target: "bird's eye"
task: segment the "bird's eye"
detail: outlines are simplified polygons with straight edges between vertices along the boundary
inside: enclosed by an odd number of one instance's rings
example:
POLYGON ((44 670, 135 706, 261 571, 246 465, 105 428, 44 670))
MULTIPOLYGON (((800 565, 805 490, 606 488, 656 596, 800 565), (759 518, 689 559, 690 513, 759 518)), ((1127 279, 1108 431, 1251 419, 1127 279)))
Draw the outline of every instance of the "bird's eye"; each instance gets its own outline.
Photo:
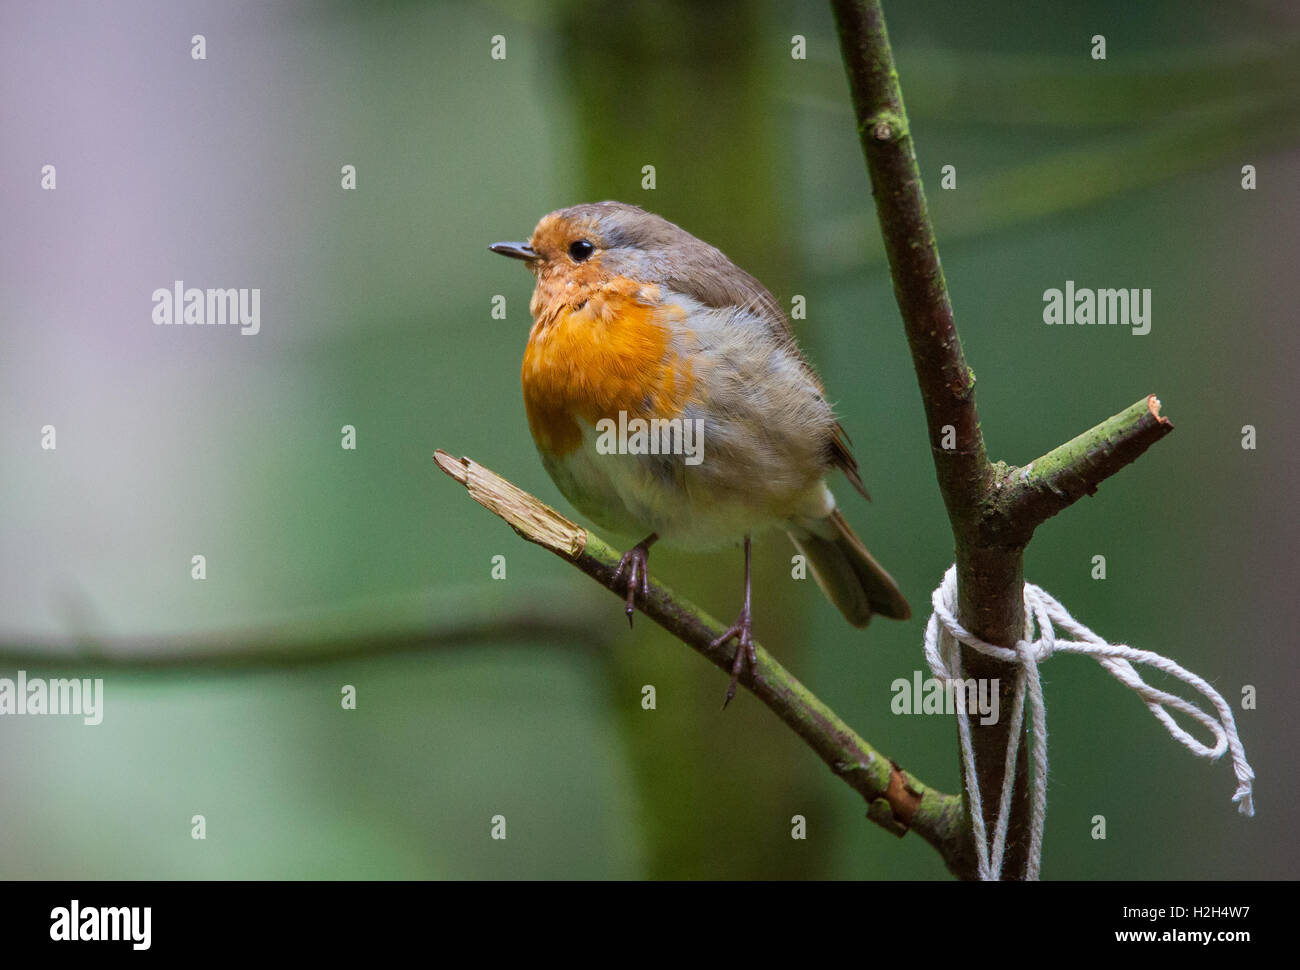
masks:
POLYGON ((580 262, 584 261, 590 257, 594 251, 595 247, 591 242, 585 239, 579 239, 570 244, 568 251, 573 261, 580 262))

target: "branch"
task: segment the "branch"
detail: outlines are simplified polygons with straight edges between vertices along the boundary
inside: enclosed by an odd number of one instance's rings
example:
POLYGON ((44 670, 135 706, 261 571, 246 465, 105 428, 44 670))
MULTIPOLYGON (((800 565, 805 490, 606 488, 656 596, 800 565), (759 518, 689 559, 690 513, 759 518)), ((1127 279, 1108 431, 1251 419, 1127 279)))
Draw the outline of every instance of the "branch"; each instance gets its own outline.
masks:
MULTIPOLYGON (((976 408, 974 374, 967 365, 954 322, 890 45, 879 0, 831 0, 863 150, 892 277, 925 409, 937 479, 954 534, 958 584, 958 611, 962 624, 986 642, 1012 647, 1023 634, 1023 551, 1038 524, 1096 489, 1097 483, 1134 459, 1173 426, 1158 414, 1153 396, 1025 467, 1020 479, 1009 478, 1007 467, 989 463, 976 408), (947 425, 955 432, 955 448, 943 447, 947 425)), ((993 831, 1001 794, 1011 717, 990 725, 972 724, 972 743, 987 830, 993 831)), ((1028 745, 1019 745, 1003 870, 1011 878, 1023 870, 1027 851, 1028 793, 1028 745)), ((962 647, 962 663, 968 677, 998 681, 1001 709, 1009 710, 1014 697, 1015 668, 962 647)))
POLYGON ((1010 486, 1000 490, 1003 512, 1021 528, 1027 527, 1029 531, 1084 496, 1094 494, 1101 482, 1135 460, 1153 444, 1173 430, 1172 421, 1160 415, 1161 402, 1154 394, 1149 396, 1020 469, 1013 469, 1007 477, 1010 486))
POLYGON ((832 0, 861 143, 866 160, 895 292, 920 387, 940 487, 953 523, 975 508, 988 475, 988 460, 974 400, 975 376, 967 365, 956 328, 882 13, 879 3, 832 0), (948 426, 955 430, 955 448, 943 447, 948 426))
MULTIPOLYGON (((744 670, 739 681, 788 726, 842 779, 868 802, 868 818, 900 837, 912 829, 934 847, 953 873, 967 873, 972 866, 967 826, 960 797, 941 793, 925 785, 870 746, 758 644, 757 674, 744 670)), ((624 587, 613 579, 621 555, 610 546, 515 485, 468 458, 456 458, 440 450, 433 456, 441 469, 466 487, 472 499, 507 522, 521 537, 555 553, 621 597, 624 587)), ((735 654, 728 645, 711 645, 727 628, 692 604, 651 580, 648 597, 641 608, 646 616, 729 674, 735 654)))
POLYGON ((44 668, 92 668, 151 673, 210 671, 237 672, 289 669, 484 642, 553 642, 603 649, 609 641, 592 630, 590 602, 537 594, 503 611, 499 595, 488 598, 460 592, 453 597, 389 597, 372 605, 344 607, 295 620, 238 630, 145 637, 85 637, 70 650, 65 639, 0 635, 0 670, 27 666, 44 668))

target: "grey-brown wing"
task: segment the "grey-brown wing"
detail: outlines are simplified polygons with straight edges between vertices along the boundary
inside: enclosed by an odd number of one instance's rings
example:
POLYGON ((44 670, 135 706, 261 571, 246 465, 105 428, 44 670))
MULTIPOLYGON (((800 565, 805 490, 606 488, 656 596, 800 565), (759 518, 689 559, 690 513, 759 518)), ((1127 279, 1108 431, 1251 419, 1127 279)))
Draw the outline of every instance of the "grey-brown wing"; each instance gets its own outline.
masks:
MULTIPOLYGON (((671 289, 692 297, 707 306, 717 308, 738 307, 763 320, 772 334, 799 360, 809 377, 824 395, 824 388, 818 376, 797 345, 791 326, 780 304, 758 280, 735 265, 719 250, 690 236, 690 243, 678 246, 676 255, 686 257, 674 260, 674 264, 665 275, 665 281, 671 289)), ((828 465, 842 469, 855 489, 870 501, 851 448, 851 443, 841 424, 835 422, 833 434, 826 443, 826 458, 828 465)))
POLYGON ((757 279, 738 267, 721 251, 683 232, 690 241, 676 247, 671 265, 664 267, 664 280, 671 289, 692 297, 707 306, 715 308, 737 307, 758 317, 781 342, 788 345, 803 359, 794 341, 793 332, 782 308, 775 298, 757 279))

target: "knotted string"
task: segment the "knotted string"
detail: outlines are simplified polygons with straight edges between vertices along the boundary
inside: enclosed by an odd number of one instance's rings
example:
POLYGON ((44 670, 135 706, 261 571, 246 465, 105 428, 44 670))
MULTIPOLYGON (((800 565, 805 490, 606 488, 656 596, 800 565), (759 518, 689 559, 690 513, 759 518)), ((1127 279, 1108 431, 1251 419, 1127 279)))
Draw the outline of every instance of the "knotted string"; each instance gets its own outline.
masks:
POLYGON ((1090 655, 1121 683, 1134 691, 1174 738, 1198 756, 1216 760, 1230 750, 1239 785, 1233 799, 1242 815, 1253 816, 1253 772, 1245 757, 1230 706, 1206 681, 1173 661, 1153 652, 1109 643, 1075 620, 1055 598, 1031 582, 1024 585, 1025 633, 1014 648, 996 646, 979 639, 958 622, 956 565, 949 567, 941 584, 932 595, 933 611, 926 628, 925 655, 934 677, 949 683, 962 680, 961 643, 985 655, 1016 666, 1016 682, 1000 800, 993 840, 989 842, 976 770, 967 702, 955 706, 980 879, 997 880, 1001 875, 1026 699, 1031 706, 1031 809, 1028 853, 1023 878, 1033 881, 1039 877, 1046 806, 1047 738, 1044 702, 1038 664, 1056 652, 1090 655), (1200 692, 1218 712, 1217 718, 1193 703, 1147 684, 1132 666, 1142 663, 1175 677, 1200 692), (1167 708, 1182 712, 1203 724, 1216 739, 1212 747, 1201 743, 1175 721, 1167 708), (1057 639, 1057 627, 1076 639, 1057 639))

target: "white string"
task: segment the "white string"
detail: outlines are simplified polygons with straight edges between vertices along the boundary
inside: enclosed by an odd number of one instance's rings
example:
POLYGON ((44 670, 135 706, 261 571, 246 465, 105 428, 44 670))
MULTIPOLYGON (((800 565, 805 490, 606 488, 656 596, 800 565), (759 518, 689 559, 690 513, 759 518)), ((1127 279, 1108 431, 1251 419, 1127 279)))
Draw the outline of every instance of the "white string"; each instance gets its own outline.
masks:
POLYGON ((1108 643, 1074 619, 1056 599, 1033 583, 1024 584, 1025 622, 1024 637, 1012 648, 996 646, 979 639, 958 622, 956 565, 949 567, 940 586, 932 594, 933 611, 926 628, 925 655, 934 677, 949 683, 963 680, 960 644, 1017 667, 1010 734, 1004 766, 1002 789, 992 843, 988 838, 973 751, 968 703, 956 703, 960 742, 980 879, 997 880, 1001 875, 1026 699, 1032 707, 1030 756, 1032 761, 1030 832, 1024 879, 1035 880, 1039 875, 1046 808, 1047 740, 1045 713, 1038 664, 1056 652, 1090 655, 1121 683, 1134 691, 1174 738, 1198 756, 1216 760, 1229 750, 1239 785, 1233 799, 1242 815, 1253 816, 1253 771, 1246 760, 1230 706, 1206 681, 1169 659, 1153 652, 1108 643), (1189 701, 1148 685, 1132 666, 1142 663, 1175 677, 1200 692, 1216 709, 1218 718, 1189 701), (1203 744, 1178 724, 1166 708, 1177 710, 1202 723, 1216 739, 1213 747, 1203 744), (1061 628, 1076 639, 1057 640, 1056 628, 1061 628))

